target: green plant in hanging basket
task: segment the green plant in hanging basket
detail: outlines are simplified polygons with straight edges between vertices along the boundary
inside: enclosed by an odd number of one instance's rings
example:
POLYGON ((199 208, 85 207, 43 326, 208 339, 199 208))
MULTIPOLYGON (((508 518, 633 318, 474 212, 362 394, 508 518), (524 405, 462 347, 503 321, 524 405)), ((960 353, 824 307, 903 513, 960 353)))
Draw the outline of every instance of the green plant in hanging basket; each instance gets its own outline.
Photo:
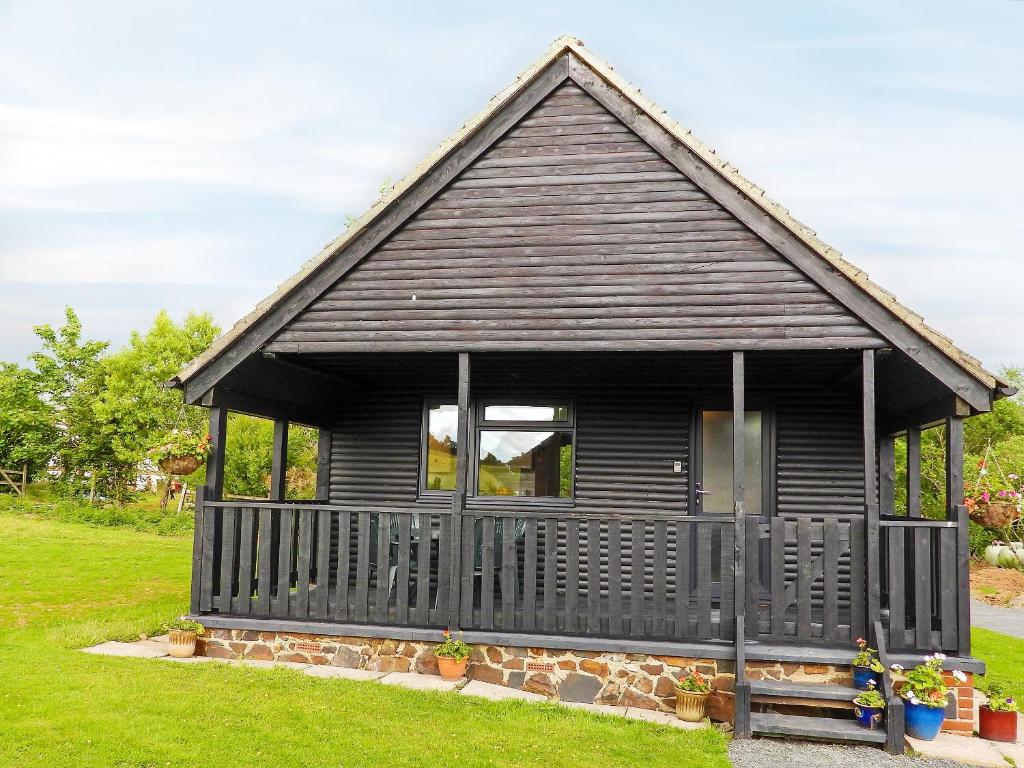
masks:
POLYGON ((162 471, 169 475, 187 475, 197 470, 205 461, 212 448, 211 436, 208 434, 200 438, 188 431, 175 429, 165 435, 157 446, 149 451, 149 455, 159 466, 162 471))

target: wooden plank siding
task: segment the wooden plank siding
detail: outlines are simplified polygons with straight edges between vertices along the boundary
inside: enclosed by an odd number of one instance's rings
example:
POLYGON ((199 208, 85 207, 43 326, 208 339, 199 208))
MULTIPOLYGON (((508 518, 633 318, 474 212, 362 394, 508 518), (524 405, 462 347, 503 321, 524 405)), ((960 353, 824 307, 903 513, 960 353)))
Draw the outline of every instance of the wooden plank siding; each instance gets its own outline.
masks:
POLYGON ((554 91, 343 278, 280 331, 266 348, 280 352, 396 351, 434 349, 500 350, 566 346, 575 349, 627 349, 631 348, 726 349, 859 348, 883 345, 875 334, 686 177, 582 89, 568 81, 554 91))

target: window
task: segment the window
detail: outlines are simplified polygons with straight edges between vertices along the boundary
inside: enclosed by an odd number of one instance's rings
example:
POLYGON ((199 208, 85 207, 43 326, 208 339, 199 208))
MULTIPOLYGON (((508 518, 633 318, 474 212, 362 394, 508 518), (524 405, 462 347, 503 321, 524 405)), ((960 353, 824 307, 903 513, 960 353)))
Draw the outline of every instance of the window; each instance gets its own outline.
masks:
MULTIPOLYGON (((702 412, 701 439, 701 455, 699 504, 704 512, 730 514, 734 512, 733 495, 733 456, 732 411, 716 410, 706 410, 702 412)), ((762 511, 762 417, 761 411, 745 411, 744 458, 745 469, 744 508, 747 513, 759 515, 762 511)))
POLYGON ((457 405, 437 404, 427 405, 424 456, 424 488, 428 491, 452 491, 455 487, 458 409, 457 405))
POLYGON ((540 403, 524 404, 487 403, 483 405, 476 435, 477 454, 476 475, 476 492, 481 497, 512 497, 571 498, 573 494, 574 436, 571 407, 566 403, 540 403))

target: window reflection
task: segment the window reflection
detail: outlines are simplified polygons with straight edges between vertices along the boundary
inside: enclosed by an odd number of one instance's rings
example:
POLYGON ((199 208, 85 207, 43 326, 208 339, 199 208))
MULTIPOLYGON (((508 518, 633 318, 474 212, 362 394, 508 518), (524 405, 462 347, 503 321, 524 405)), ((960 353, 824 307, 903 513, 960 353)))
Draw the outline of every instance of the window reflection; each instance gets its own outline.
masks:
POLYGON ((478 493, 483 496, 538 497, 570 497, 572 493, 572 432, 554 432, 499 430, 480 430, 479 435, 478 493))
POLYGON ((455 488, 457 440, 458 405, 438 405, 430 407, 428 415, 428 429, 426 459, 426 490, 444 490, 449 491, 455 488))
POLYGON ((568 421, 568 407, 563 405, 486 405, 484 411, 484 421, 492 421, 563 422, 568 421))

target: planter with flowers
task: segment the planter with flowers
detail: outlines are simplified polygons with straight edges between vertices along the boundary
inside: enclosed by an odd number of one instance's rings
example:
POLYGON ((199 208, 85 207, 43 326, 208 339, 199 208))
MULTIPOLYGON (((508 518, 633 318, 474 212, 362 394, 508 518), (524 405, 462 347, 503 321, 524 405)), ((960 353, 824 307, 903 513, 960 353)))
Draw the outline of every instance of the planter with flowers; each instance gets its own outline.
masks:
POLYGON ((180 618, 164 625, 164 629, 169 635, 169 656, 177 658, 188 658, 194 656, 197 636, 202 635, 206 629, 200 623, 190 619, 180 618))
POLYGON ((444 630, 444 641, 434 648, 434 654, 437 659, 440 672, 443 679, 453 681, 464 678, 471 650, 470 646, 461 639, 463 633, 459 632, 459 637, 454 637, 450 630, 444 630))
POLYGON ((711 690, 710 683, 699 672, 695 671, 675 682, 676 702, 676 711, 678 719, 688 722, 700 722, 705 718, 706 702, 711 690))
POLYGON ((884 668, 876 655, 876 650, 869 648, 865 639, 861 637, 856 640, 858 651, 851 661, 853 672, 854 687, 859 690, 866 691, 880 684, 881 676, 884 668))
POLYGON ((883 721, 886 702, 884 696, 872 686, 868 689, 859 694, 853 700, 857 722, 861 727, 872 730, 880 728, 883 721))
MULTIPOLYGON (((942 671, 945 655, 937 653, 924 657, 923 663, 906 673, 899 691, 901 696, 905 701, 905 722, 907 734, 915 738, 926 740, 936 739, 943 722, 948 698, 948 689, 942 671)), ((951 673, 955 679, 961 682, 965 681, 966 677, 963 672, 956 670, 951 673)), ((904 669, 899 665, 893 664, 892 671, 898 675, 903 675, 904 669)))
POLYGON ((972 520, 985 528, 996 530, 1004 529, 1019 519, 1024 501, 1024 489, 1018 476, 1014 474, 1005 475, 989 445, 984 456, 979 462, 977 479, 965 483, 965 505, 972 520), (995 477, 990 471, 989 464, 990 458, 994 465, 995 477))
POLYGON ((998 683, 993 682, 985 685, 983 691, 986 696, 986 703, 979 707, 979 733, 982 738, 995 741, 1016 743, 1018 706, 1012 696, 1007 695, 1003 686, 998 683))
POLYGON ((212 448, 210 435, 208 434, 201 438, 186 430, 180 430, 174 429, 161 440, 159 445, 148 453, 166 475, 188 475, 196 471, 205 461, 212 448))

